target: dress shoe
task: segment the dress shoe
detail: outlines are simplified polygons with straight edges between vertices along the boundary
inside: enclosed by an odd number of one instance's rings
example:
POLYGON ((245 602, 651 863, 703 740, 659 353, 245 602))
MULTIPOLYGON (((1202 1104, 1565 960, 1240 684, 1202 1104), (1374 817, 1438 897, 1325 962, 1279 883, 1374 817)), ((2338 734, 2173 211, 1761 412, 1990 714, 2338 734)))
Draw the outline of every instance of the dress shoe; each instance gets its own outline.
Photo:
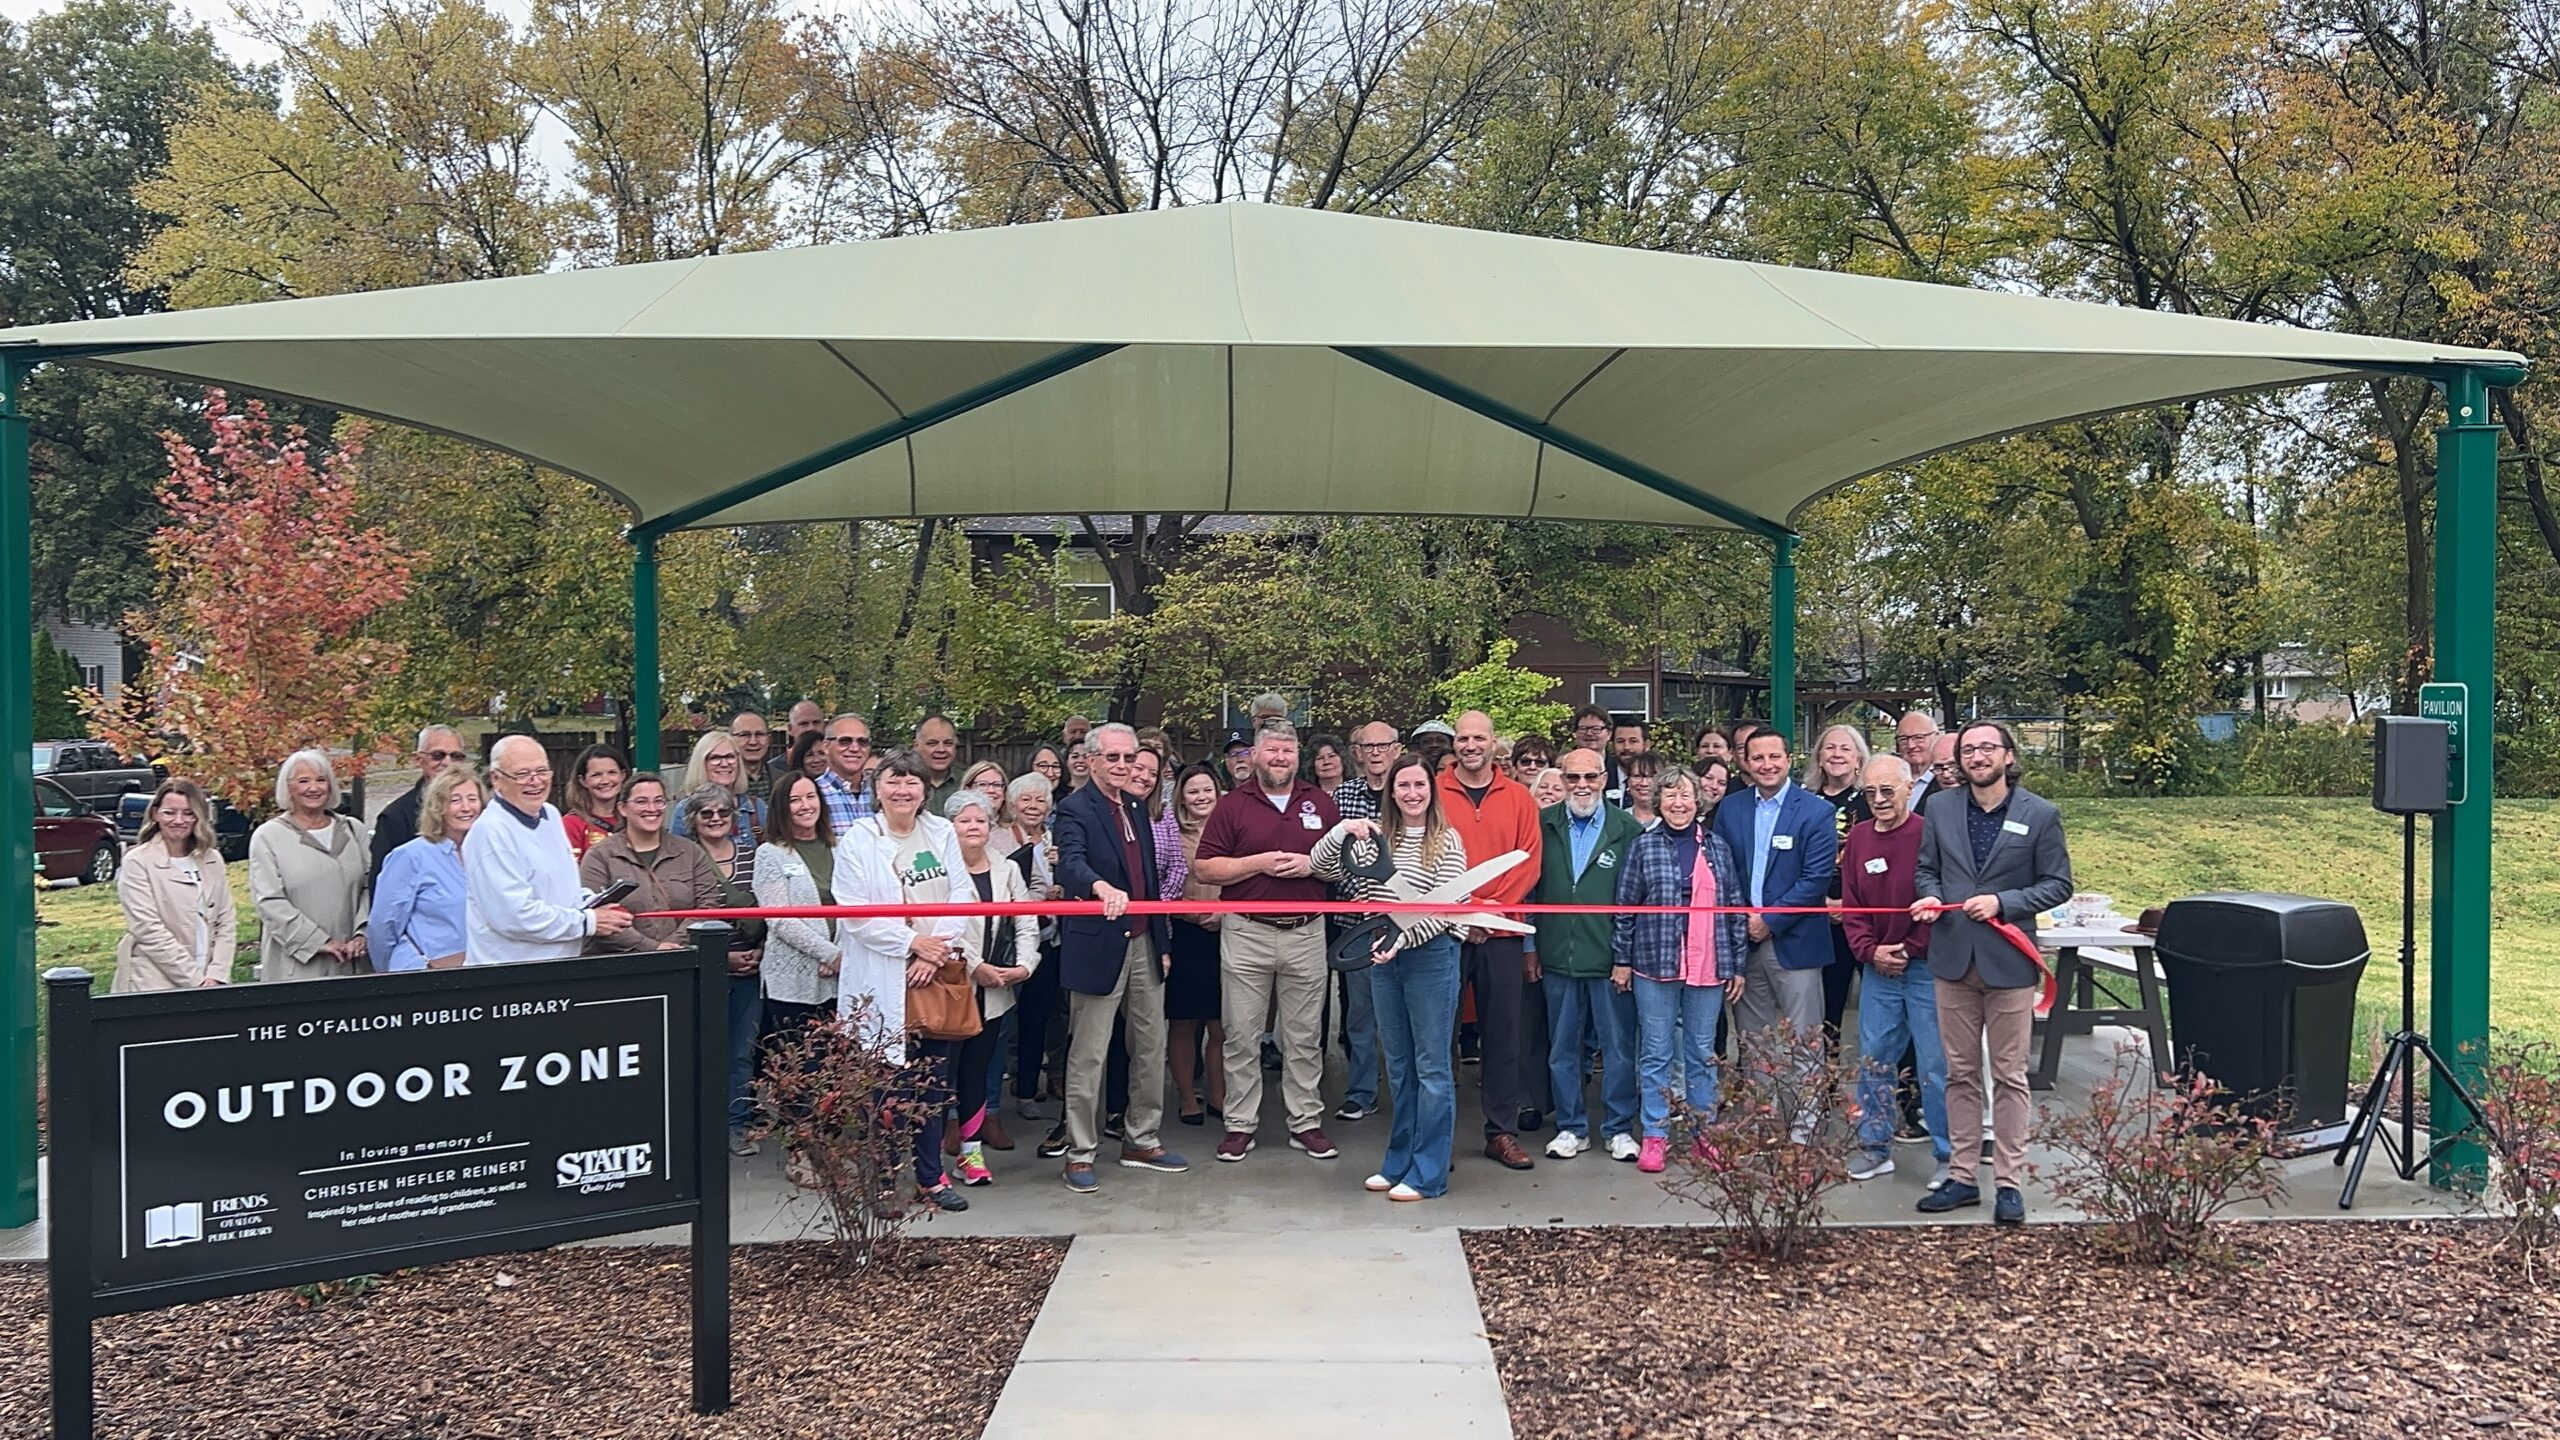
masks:
POLYGON ((1486 1156, 1509 1169, 1523 1171, 1534 1168, 1535 1162, 1522 1147, 1515 1136, 1505 1133, 1499 1133, 1488 1137, 1485 1147, 1486 1156))
POLYGON ((978 1138, 986 1149, 1009 1152, 1015 1148, 1015 1144, 1002 1125, 998 1108, 991 1107, 985 1112, 978 1138))
POLYGON ((2003 1225, 2023 1225, 2026 1213, 2021 1192, 2014 1187, 2002 1186, 1996 1188, 1993 1222, 2003 1225))
POLYGON ((1961 1208, 1978 1206, 1982 1199, 1977 1185, 1950 1180, 1944 1185, 1931 1191, 1917 1203, 1917 1211, 1926 1214, 1942 1214, 1961 1208))

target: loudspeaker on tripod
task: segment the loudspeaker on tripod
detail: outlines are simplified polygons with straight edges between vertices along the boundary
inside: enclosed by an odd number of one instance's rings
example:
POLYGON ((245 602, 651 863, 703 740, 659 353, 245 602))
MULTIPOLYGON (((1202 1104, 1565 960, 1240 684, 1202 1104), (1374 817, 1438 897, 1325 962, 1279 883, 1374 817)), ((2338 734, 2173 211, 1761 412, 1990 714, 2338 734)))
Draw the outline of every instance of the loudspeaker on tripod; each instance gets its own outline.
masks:
POLYGON ((2451 725, 2445 720, 2386 714, 2375 720, 2373 808, 2385 813, 2403 815, 2440 813, 2450 807, 2449 774, 2451 751, 2451 725))

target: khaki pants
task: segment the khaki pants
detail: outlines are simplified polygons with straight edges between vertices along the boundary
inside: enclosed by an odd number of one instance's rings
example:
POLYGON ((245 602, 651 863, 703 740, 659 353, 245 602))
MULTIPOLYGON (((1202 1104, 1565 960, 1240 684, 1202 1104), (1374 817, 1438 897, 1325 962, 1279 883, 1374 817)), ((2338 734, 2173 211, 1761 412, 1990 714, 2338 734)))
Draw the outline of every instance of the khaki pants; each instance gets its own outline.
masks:
POLYGON ((1319 1127, 1324 1114, 1321 1090, 1324 1063, 1323 1018, 1329 972, 1325 957, 1325 929, 1318 923, 1283 931, 1244 916, 1231 916, 1220 926, 1222 1013, 1228 1017, 1224 1050, 1228 1091, 1224 1125, 1229 1132, 1253 1133, 1259 1125, 1263 1078, 1254 1019, 1272 1007, 1274 1039, 1283 1058, 1282 1093, 1290 1133, 1319 1127))
POLYGON ((1166 1039, 1162 976, 1150 936, 1143 929, 1129 941, 1121 974, 1111 991, 1101 996, 1070 992, 1065 1114, 1069 1143, 1066 1162, 1092 1164, 1099 1147, 1103 1082, 1115 1015, 1126 1012, 1125 1041, 1129 1062, 1129 1101, 1125 1116, 1124 1149, 1142 1152, 1160 1147, 1166 1039))
POLYGON ((1946 1099, 1950 1148, 1949 1170, 1953 1182, 1976 1184, 1983 1112, 1983 1053, 1988 1039, 1994 1139, 1994 1179, 1997 1186, 2014 1187, 2021 1185, 2026 1140, 2032 1113, 2026 1072, 2038 987, 1997 988, 1985 985, 1976 966, 1959 981, 1935 980, 1939 1025, 1947 1068, 1946 1099))

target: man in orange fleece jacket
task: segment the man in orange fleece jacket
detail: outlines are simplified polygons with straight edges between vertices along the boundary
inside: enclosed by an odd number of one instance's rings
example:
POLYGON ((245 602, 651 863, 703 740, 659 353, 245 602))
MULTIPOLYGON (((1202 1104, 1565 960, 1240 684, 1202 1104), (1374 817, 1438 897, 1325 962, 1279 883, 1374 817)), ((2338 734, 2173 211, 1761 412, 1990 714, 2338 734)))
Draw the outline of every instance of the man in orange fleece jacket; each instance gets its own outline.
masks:
MULTIPOLYGON (((1457 763, 1438 777, 1439 797, 1446 821, 1460 836, 1471 866, 1518 849, 1526 857, 1496 880, 1476 888, 1474 898, 1487 909, 1500 910, 1525 901, 1542 872, 1539 808, 1527 788, 1503 774, 1493 757, 1493 724, 1485 712, 1469 711, 1456 720, 1453 746, 1457 763)), ((1462 975, 1473 985, 1480 1044, 1480 1088, 1488 1157, 1513 1170, 1533 1169, 1534 1162, 1518 1138, 1519 1119, 1530 1098, 1524 1068, 1524 1004, 1529 962, 1521 936, 1472 930, 1461 933, 1462 975)))

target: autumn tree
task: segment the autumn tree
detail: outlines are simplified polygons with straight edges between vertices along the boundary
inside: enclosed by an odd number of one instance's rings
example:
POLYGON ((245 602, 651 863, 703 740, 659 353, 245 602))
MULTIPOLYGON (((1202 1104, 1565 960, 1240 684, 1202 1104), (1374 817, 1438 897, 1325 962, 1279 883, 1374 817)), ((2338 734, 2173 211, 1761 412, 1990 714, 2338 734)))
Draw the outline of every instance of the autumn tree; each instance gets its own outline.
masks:
POLYGON ((168 436, 169 474, 160 498, 170 517, 151 545, 162 592, 158 604, 127 616, 127 630, 146 645, 149 659, 118 702, 84 698, 93 731, 127 753, 170 754, 173 767, 244 810, 264 809, 276 763, 303 746, 350 746, 356 773, 387 736, 379 723, 378 689, 404 662, 403 647, 367 633, 367 621, 407 590, 410 561, 380 529, 359 523, 356 473, 363 437, 351 426, 316 460, 300 427, 280 428, 254 400, 235 410, 221 391, 206 400, 207 448, 168 436))

